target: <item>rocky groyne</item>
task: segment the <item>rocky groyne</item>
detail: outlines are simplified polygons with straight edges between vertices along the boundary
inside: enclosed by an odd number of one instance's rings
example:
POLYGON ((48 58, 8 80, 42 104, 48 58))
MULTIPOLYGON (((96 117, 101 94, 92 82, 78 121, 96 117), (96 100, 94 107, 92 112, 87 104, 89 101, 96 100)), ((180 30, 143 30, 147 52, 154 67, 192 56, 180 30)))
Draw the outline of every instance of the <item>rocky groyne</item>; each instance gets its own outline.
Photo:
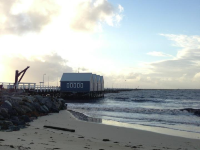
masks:
POLYGON ((12 92, 8 91, 4 90, 6 91, 0 91, 0 130, 3 131, 16 131, 29 125, 29 122, 34 121, 32 120, 36 119, 41 116, 47 115, 50 113, 59 113, 60 110, 62 110, 66 109, 65 101, 63 99, 55 97, 49 96, 42 96, 38 95, 28 96, 28 94, 23 92, 17 91, 19 92, 12 92))

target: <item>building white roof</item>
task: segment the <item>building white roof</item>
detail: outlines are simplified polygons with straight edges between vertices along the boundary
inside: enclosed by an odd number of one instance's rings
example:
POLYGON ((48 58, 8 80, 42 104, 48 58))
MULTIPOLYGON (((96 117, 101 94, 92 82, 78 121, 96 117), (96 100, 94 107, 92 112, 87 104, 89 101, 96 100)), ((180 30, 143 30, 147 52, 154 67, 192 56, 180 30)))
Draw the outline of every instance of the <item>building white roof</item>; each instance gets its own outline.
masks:
POLYGON ((61 80, 61 82, 64 81, 91 81, 92 75, 92 73, 63 73, 61 80))

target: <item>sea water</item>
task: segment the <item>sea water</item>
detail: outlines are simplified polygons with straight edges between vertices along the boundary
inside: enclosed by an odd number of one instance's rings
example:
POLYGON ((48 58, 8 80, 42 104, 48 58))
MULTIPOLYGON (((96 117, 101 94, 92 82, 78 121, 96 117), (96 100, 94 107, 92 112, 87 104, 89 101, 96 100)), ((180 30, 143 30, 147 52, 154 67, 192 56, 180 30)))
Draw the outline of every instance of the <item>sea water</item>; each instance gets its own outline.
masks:
POLYGON ((75 111, 80 112, 88 116, 102 119, 102 123, 106 124, 139 129, 166 134, 185 137, 190 138, 200 139, 200 116, 190 113, 183 109, 187 108, 200 109, 200 90, 134 90, 132 91, 116 93, 111 93, 105 94, 105 97, 97 100, 83 101, 70 101, 68 104, 68 109, 71 109, 75 111))

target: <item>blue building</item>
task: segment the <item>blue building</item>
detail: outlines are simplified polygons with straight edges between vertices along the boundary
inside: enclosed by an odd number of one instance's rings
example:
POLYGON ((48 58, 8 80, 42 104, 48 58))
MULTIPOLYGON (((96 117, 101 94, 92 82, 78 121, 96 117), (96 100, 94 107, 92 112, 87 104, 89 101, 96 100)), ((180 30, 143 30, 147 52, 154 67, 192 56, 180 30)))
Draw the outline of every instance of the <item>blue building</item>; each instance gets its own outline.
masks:
POLYGON ((100 91, 104 91, 104 80, 103 76, 100 76, 100 91))
POLYGON ((92 74, 93 76, 93 91, 97 91, 97 75, 96 74, 92 74))
POLYGON ((93 77, 92 73, 63 73, 60 83, 61 88, 61 92, 92 92, 93 90, 93 77))

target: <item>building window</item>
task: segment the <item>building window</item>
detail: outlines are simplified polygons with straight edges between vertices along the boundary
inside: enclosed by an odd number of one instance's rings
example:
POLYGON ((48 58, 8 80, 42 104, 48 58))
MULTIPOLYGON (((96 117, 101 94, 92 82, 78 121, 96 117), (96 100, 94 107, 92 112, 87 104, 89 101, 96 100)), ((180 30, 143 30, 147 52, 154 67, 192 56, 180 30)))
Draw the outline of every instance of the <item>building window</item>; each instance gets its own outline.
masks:
POLYGON ((81 83, 81 88, 83 88, 83 83, 81 83))
POLYGON ((69 88, 69 83, 67 83, 67 88, 69 88))
POLYGON ((77 88, 80 88, 80 83, 77 83, 77 88))
POLYGON ((73 83, 70 83, 70 88, 73 88, 73 83))
POLYGON ((74 88, 76 88, 76 83, 74 83, 74 88))

